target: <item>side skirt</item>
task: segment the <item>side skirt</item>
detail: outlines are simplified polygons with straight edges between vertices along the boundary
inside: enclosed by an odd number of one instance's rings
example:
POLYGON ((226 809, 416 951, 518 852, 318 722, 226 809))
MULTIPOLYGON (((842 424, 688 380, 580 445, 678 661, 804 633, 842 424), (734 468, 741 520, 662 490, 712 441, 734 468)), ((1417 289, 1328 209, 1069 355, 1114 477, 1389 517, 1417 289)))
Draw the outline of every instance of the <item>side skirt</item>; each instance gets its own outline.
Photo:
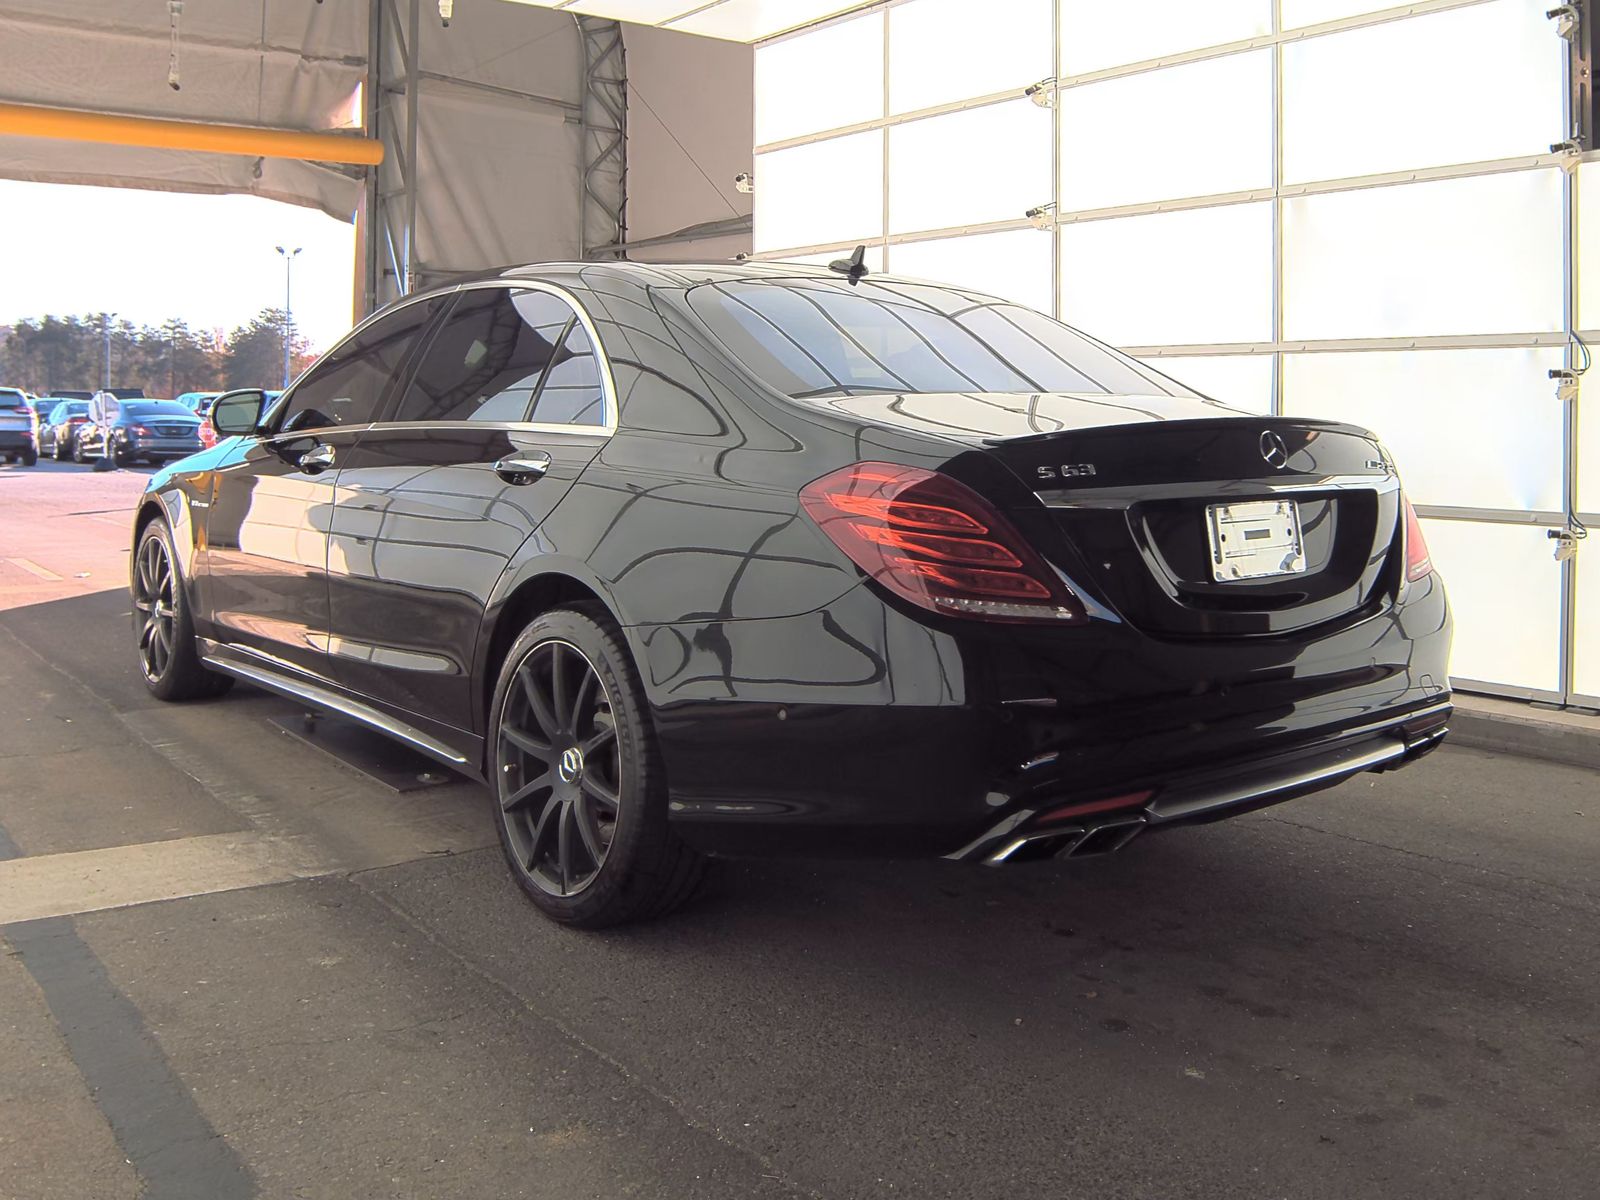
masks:
POLYGON ((201 659, 205 666, 304 704, 313 709, 339 714, 414 748, 447 765, 476 779, 482 778, 477 766, 458 750, 412 725, 353 698, 305 679, 287 677, 260 663, 243 661, 228 645, 201 640, 201 659))

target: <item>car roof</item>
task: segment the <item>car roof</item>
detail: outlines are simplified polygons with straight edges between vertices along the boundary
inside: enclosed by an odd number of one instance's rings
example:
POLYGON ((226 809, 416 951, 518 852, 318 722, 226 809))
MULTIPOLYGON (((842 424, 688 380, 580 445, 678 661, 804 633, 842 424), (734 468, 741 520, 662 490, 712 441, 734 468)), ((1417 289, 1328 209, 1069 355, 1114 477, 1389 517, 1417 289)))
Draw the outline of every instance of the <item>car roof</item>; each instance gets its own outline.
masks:
POLYGON ((618 261, 548 262, 503 267, 463 276, 433 290, 445 293, 460 284, 524 279, 558 281, 564 277, 580 276, 626 280, 642 285, 685 287, 707 282, 760 281, 783 279, 843 279, 842 275, 823 265, 786 262, 717 262, 643 263, 618 261))

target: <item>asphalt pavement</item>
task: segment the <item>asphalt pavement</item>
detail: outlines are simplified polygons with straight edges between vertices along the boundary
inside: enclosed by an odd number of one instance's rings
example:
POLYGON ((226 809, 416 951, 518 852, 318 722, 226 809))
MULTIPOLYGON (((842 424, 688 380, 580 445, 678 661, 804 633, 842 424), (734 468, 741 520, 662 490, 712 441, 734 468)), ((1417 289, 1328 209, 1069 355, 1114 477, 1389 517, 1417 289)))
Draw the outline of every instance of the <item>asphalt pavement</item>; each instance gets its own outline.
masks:
POLYGON ((398 793, 352 771, 272 724, 294 706, 241 686, 217 702, 166 706, 147 697, 136 673, 124 585, 131 510, 145 473, 52 465, 0 469, 0 1197, 21 1199, 687 1197, 1156 1198, 1589 1197, 1600 1178, 1600 787, 1594 771, 1449 746, 1414 767, 1217 825, 1140 840, 1114 858, 996 870, 942 863, 724 862, 703 897, 666 922, 598 935, 554 929, 517 894, 498 859, 484 790, 463 781, 398 793))

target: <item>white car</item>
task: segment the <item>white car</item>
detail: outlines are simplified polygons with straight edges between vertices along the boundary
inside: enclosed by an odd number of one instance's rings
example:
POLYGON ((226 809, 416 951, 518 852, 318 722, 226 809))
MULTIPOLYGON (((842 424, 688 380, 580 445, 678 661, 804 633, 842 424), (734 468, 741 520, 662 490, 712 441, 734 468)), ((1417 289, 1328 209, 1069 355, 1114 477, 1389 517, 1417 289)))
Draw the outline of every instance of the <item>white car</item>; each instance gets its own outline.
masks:
POLYGON ((10 464, 19 462, 28 467, 36 465, 38 457, 38 419, 29 394, 18 388, 0 387, 0 452, 10 464))

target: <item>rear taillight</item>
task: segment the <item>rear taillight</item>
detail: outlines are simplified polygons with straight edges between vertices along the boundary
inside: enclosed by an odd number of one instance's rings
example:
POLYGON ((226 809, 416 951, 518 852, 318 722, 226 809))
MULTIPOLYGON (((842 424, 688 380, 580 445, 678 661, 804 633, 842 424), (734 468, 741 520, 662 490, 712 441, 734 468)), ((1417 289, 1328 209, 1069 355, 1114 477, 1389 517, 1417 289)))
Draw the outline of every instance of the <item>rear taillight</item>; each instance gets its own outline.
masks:
POLYGON ((970 488, 949 477, 923 469, 877 462, 863 462, 835 471, 808 484, 800 493, 801 504, 818 527, 872 579, 907 601, 931 611, 1003 621, 1042 621, 1080 623, 1087 619, 1082 604, 1004 516, 970 488))
POLYGON ((69 426, 82 424, 86 422, 87 418, 83 416, 74 416, 68 418, 67 423, 69 426))
POLYGON ((1410 501, 1403 500, 1405 520, 1404 544, 1406 563, 1406 579, 1411 583, 1426 577, 1433 569, 1431 558, 1418 517, 1410 501))
POLYGON ((142 425, 135 425, 131 427, 131 432, 136 435, 143 436, 150 436, 152 433, 151 429, 142 425))

